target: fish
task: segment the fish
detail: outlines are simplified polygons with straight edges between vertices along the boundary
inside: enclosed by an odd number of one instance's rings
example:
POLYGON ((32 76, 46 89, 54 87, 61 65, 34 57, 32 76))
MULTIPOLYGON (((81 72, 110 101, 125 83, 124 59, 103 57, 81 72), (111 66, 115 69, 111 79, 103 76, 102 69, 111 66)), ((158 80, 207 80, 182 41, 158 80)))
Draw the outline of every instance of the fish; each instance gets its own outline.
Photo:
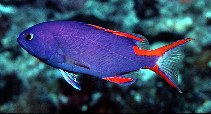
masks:
POLYGON ((181 92, 182 92, 178 86, 178 73, 179 69, 178 66, 180 63, 183 53, 184 45, 188 42, 192 40, 192 38, 185 38, 155 49, 149 49, 149 43, 147 39, 143 36, 138 34, 122 32, 114 30, 104 28, 93 24, 87 24, 82 22, 72 21, 49 21, 40 23, 28 28, 19 34, 17 41, 23 49, 24 49, 30 54, 46 64, 54 68, 59 70, 66 81, 76 89, 81 91, 81 88, 78 74, 86 74, 121 85, 126 86, 133 84, 138 78, 124 76, 132 72, 138 71, 142 69, 149 69, 153 71, 166 81, 167 83, 181 92))

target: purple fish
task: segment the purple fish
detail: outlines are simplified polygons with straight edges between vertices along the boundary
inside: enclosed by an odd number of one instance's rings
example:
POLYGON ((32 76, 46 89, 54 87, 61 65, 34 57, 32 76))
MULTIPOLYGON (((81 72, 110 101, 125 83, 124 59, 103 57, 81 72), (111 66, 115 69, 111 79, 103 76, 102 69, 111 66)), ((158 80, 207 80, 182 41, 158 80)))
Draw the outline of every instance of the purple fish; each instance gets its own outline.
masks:
POLYGON ((149 47, 148 41, 141 35, 135 35, 103 28, 95 25, 82 23, 83 22, 69 21, 51 21, 47 22, 41 23, 27 29, 20 34, 17 40, 22 47, 31 54, 43 62, 55 68, 60 70, 65 80, 75 88, 80 90, 81 89, 80 85, 78 81, 78 77, 77 73, 87 74, 122 85, 129 85, 133 83, 136 79, 129 77, 125 77, 124 75, 142 68, 149 69, 153 71, 163 78, 167 83, 176 88, 181 92, 178 86, 177 82, 178 68, 178 64, 181 58, 181 50, 184 44, 193 39, 190 38, 183 39, 173 43, 159 48, 154 50, 150 50, 146 47, 149 47), (137 46, 137 42, 139 42, 139 47, 137 46))

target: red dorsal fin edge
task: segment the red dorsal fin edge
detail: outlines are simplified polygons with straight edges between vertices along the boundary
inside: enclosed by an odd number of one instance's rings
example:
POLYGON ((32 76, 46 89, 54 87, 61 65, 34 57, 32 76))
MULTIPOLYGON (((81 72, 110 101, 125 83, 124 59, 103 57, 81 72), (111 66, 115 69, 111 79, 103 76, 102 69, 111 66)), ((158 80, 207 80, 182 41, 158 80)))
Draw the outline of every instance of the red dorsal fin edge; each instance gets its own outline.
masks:
POLYGON ((95 29, 103 30, 110 33, 120 36, 132 39, 142 42, 144 42, 144 38, 142 38, 135 36, 131 34, 118 31, 110 30, 111 29, 106 29, 102 27, 95 25, 89 24, 87 25, 97 28, 95 29))

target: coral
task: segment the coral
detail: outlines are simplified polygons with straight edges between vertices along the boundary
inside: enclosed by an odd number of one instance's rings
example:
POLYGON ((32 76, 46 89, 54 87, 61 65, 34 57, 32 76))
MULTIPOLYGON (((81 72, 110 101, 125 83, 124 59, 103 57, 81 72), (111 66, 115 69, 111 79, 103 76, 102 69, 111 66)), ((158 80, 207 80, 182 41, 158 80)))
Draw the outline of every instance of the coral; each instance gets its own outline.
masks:
POLYGON ((0 77, 0 83, 1 83, 0 87, 1 95, 0 93, 1 98, 0 101, 0 105, 1 105, 11 100, 15 100, 16 99, 15 97, 19 95, 20 95, 20 94, 23 90, 23 88, 24 90, 23 85, 20 79, 13 73, 14 74, 10 74, 3 76, 0 77))
MULTIPOLYGON (((37 82, 34 80, 33 79, 30 85, 30 88, 24 91, 15 101, 9 102, 8 102, 5 104, 0 108, 1 112, 14 112, 19 113, 23 112, 25 113, 29 113, 36 112, 34 113, 41 112, 56 112, 58 109, 57 110, 56 105, 53 101, 52 103, 53 95, 51 95, 56 93, 54 91, 54 89, 48 89, 48 92, 47 89, 47 87, 41 83, 38 83, 42 81, 41 80, 37 82), (49 91, 49 90, 53 90, 51 91, 49 91), (50 94, 51 92, 52 92, 52 94, 50 94)), ((14 86, 19 88, 18 86, 14 85, 14 86)), ((7 87, 7 91, 11 91, 8 89, 7 87)), ((18 91, 17 89, 16 91, 18 91)), ((58 99, 57 97, 56 99, 58 99)))
POLYGON ((198 108, 196 112, 199 113, 206 113, 211 112, 211 101, 205 101, 202 106, 198 108))
POLYGON ((107 2, 102 2, 95 0, 90 0, 86 2, 84 10, 84 14, 87 15, 93 15, 98 18, 102 20, 108 20, 115 23, 120 26, 121 26, 122 30, 123 31, 132 32, 135 26, 139 21, 137 17, 134 8, 133 10, 134 5, 134 1, 132 0, 124 0, 120 1, 116 0, 110 0, 107 2))

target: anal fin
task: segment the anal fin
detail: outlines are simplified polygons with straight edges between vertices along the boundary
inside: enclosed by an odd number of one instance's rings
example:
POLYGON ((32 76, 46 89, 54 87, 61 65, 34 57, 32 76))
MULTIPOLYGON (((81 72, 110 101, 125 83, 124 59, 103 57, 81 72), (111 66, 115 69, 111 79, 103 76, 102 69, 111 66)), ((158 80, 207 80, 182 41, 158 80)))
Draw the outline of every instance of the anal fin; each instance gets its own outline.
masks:
POLYGON ((124 77, 120 75, 117 76, 108 77, 102 78, 105 80, 115 83, 125 86, 133 84, 133 83, 137 80, 129 77, 124 77))

